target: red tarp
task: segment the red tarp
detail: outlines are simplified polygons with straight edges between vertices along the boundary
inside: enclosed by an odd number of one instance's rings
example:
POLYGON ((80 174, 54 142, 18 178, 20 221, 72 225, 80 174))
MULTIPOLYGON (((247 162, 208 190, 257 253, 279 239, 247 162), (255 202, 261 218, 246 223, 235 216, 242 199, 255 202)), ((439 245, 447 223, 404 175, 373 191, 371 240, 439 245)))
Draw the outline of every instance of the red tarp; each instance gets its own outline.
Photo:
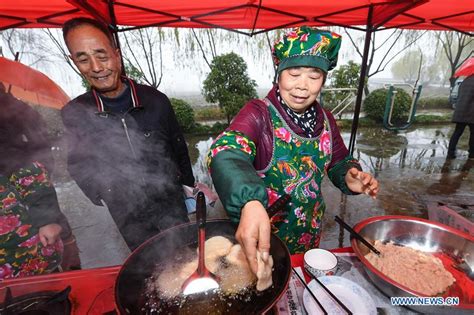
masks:
MULTIPOLYGON (((474 32, 474 0, 337 0, 331 1, 267 0, 121 0, 115 0, 113 5, 118 25, 133 26, 155 25, 173 27, 216 27, 253 30, 265 30, 303 24, 316 26, 325 25, 337 25, 344 26, 365 25, 368 17, 369 6, 373 4, 373 25, 380 26, 419 29, 452 29, 468 32, 474 32), (405 13, 397 15, 408 8, 412 8, 405 13)), ((15 27, 58 27, 66 20, 76 16, 88 16, 84 11, 92 12, 95 17, 99 16, 110 22, 107 1, 99 0, 49 0, 45 1, 31 0, 0 0, 0 30, 15 27)))

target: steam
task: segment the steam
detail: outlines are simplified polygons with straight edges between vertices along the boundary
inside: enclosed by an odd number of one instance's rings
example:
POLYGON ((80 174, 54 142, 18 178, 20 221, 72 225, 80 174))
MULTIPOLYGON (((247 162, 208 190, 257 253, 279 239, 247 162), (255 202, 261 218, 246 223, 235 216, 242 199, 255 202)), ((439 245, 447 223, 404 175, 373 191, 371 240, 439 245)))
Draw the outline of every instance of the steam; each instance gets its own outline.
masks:
POLYGON ((199 154, 196 163, 192 166, 194 177, 195 175, 196 182, 202 183, 213 189, 213 185, 212 180, 208 172, 206 158, 207 160, 207 155, 211 146, 215 139, 211 137, 210 139, 200 141, 195 145, 198 150, 199 154))
POLYGON ((46 125, 40 114, 33 108, 4 91, 2 83, 0 85, 0 173, 6 175, 37 160, 41 162, 51 171, 54 167, 53 159, 50 149, 46 125))
POLYGON ((88 122, 82 116, 83 122, 77 121, 79 128, 85 130, 78 143, 67 143, 74 146, 69 161, 69 171, 89 198, 94 199, 94 194, 99 193, 102 200, 106 203, 113 218, 128 244, 132 249, 157 233, 173 226, 188 221, 181 188, 177 178, 178 171, 176 163, 171 160, 170 148, 165 148, 163 142, 156 143, 156 139, 161 137, 161 130, 153 130, 144 133, 135 124, 134 119, 127 119, 127 129, 130 139, 129 143, 124 129, 119 124, 116 118, 94 118, 103 120, 91 130, 90 126, 80 126, 88 122), (89 152, 96 149, 98 152, 89 152))

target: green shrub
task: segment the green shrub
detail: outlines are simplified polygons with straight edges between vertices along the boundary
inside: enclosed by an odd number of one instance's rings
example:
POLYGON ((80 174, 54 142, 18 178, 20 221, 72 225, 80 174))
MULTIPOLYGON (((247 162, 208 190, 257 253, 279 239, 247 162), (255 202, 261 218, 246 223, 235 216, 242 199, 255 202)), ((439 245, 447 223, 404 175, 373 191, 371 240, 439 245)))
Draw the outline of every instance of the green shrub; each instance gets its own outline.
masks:
POLYGON ((216 123, 215 122, 211 128, 211 133, 220 133, 226 129, 229 125, 227 123, 223 123, 217 122, 216 123))
MULTIPOLYGON (((367 97, 364 102, 364 110, 368 117, 378 122, 382 122, 384 117, 385 108, 388 89, 377 89, 370 93, 367 97)), ((395 101, 394 108, 392 114, 392 122, 398 122, 402 120, 406 120, 408 116, 411 103, 411 98, 409 94, 402 89, 396 88, 395 101)))
MULTIPOLYGON (((329 76, 330 85, 328 85, 328 88, 357 88, 359 80, 360 70, 360 65, 351 60, 346 64, 341 66, 333 71, 329 76)), ((348 97, 348 96, 354 92, 348 91, 340 91, 342 90, 334 91, 324 91, 323 89, 322 95, 324 108, 331 110, 337 106, 340 102, 348 97)))
POLYGON ((208 106, 206 107, 200 107, 195 109, 195 118, 197 121, 216 120, 221 120, 226 119, 226 117, 223 111, 217 106, 208 106))
POLYGON ((419 98, 417 108, 428 109, 432 109, 451 108, 451 105, 449 104, 449 100, 447 96, 443 97, 433 97, 419 98))
POLYGON ((197 123, 196 123, 192 131, 193 134, 198 135, 206 135, 211 134, 216 135, 220 133, 225 130, 228 126, 228 123, 223 123, 217 122, 210 126, 197 123))
POLYGON ((247 71, 247 65, 244 59, 233 52, 227 54, 216 56, 211 63, 211 70, 204 81, 202 91, 206 101, 212 103, 217 103, 226 115, 228 123, 234 117, 249 99, 257 98, 256 86, 256 82, 249 77, 247 71))
POLYGON ((192 107, 184 100, 175 98, 171 98, 170 101, 176 115, 179 124, 183 132, 188 132, 192 130, 195 124, 194 111, 192 107))

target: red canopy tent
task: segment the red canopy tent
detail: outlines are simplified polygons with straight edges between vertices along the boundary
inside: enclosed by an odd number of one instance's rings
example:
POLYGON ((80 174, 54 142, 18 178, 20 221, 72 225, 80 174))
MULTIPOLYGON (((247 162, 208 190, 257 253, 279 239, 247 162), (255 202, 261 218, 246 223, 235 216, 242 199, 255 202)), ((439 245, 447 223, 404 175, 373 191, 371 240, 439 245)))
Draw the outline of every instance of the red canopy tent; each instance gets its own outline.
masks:
POLYGON ((68 19, 79 16, 92 16, 108 24, 116 32, 152 26, 169 27, 222 28, 251 36, 263 32, 279 28, 301 25, 324 26, 331 25, 354 28, 366 32, 364 51, 349 149, 353 151, 361 104, 370 41, 372 32, 388 28, 427 29, 434 30, 455 30, 472 36, 474 32, 474 0, 339 0, 335 1, 279 0, 157 0, 50 0, 46 1, 28 0, 1 0, 0 5, 0 31, 9 28, 59 27, 68 19))
POLYGON ((474 4, 472 0, 348 0, 326 1, 250 0, 202 0, 198 1, 178 0, 52 0, 45 1, 31 0, 1 0, 0 5, 0 30, 15 27, 58 27, 66 20, 76 16, 92 15, 111 24, 142 27, 153 26, 186 27, 211 27, 252 30, 247 34, 295 25, 303 24, 316 26, 327 25, 353 26, 360 25, 367 25, 367 19, 370 8, 373 10, 372 25, 378 27, 382 26, 403 28, 443 30, 449 29, 465 32, 474 32, 474 4))

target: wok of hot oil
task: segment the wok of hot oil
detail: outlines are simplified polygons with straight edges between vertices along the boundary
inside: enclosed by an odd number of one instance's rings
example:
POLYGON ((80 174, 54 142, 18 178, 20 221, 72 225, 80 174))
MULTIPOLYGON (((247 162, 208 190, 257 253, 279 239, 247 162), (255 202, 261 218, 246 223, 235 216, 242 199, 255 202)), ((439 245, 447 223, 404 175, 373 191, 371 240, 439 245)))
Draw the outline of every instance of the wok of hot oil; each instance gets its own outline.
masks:
MULTIPOLYGON (((142 313, 151 315, 160 314, 190 314, 194 315, 201 314, 215 315, 226 314, 231 315, 236 314, 240 315, 249 302, 256 300, 261 293, 256 290, 255 285, 255 277, 251 274, 252 279, 244 269, 236 265, 229 264, 223 256, 219 260, 219 266, 215 273, 219 278, 219 289, 191 295, 185 296, 181 294, 172 298, 164 296, 157 287, 155 282, 158 276, 166 267, 161 267, 146 281, 147 287, 144 293, 144 301, 142 309, 142 313)), ((273 291, 273 287, 264 292, 273 291)), ((193 256, 191 255, 183 255, 188 258, 193 256)), ((186 262, 186 258, 181 260, 186 262)), ((176 264, 175 260, 172 264, 176 264)))

